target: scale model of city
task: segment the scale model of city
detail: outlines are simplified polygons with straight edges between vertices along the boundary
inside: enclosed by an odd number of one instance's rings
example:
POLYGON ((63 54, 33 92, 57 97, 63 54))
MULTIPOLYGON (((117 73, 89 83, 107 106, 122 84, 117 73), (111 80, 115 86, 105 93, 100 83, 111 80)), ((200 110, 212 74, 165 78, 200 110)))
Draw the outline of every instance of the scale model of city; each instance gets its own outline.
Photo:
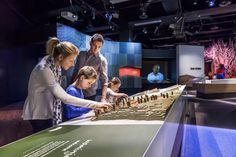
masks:
POLYGON ((162 89, 154 89, 135 94, 129 97, 128 100, 122 99, 118 100, 114 106, 114 110, 110 112, 99 115, 97 119, 95 120, 115 120, 120 119, 141 120, 164 120, 168 112, 175 100, 179 97, 183 90, 183 86, 179 85, 175 85, 170 87, 162 89))

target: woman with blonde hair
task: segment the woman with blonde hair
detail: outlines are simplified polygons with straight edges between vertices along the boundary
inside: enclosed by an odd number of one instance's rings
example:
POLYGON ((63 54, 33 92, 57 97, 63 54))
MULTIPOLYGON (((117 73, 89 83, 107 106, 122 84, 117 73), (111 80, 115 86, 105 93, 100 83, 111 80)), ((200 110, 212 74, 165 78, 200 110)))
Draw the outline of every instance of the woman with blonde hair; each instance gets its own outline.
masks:
POLYGON ((67 104, 71 104, 83 107, 96 108, 107 108, 111 106, 110 104, 106 103, 101 103, 93 101, 77 98, 67 94, 61 86, 61 68, 67 70, 71 67, 74 66, 74 62, 79 52, 78 48, 70 42, 65 41, 61 42, 55 37, 49 39, 46 45, 46 50, 47 54, 35 67, 31 73, 28 85, 28 95, 25 101, 22 118, 25 120, 30 120, 35 133, 39 131, 60 123, 62 120, 62 109, 61 102, 67 104))

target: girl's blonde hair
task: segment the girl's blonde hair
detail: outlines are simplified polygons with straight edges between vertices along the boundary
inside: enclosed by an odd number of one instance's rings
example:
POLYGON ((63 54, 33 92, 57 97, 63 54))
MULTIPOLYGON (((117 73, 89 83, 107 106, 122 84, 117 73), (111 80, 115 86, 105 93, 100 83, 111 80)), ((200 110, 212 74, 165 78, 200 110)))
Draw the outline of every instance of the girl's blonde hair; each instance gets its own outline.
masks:
POLYGON ((85 66, 79 70, 78 74, 77 79, 81 79, 80 78, 82 75, 85 76, 85 79, 89 79, 94 78, 92 79, 97 79, 97 73, 95 69, 93 67, 89 66, 85 66))
POLYGON ((72 54, 77 55, 79 54, 79 50, 78 49, 75 45, 70 42, 66 41, 60 42, 59 38, 53 37, 51 38, 47 41, 46 48, 46 50, 47 54, 53 56, 51 57, 56 58, 60 55, 64 56, 62 57, 64 58, 72 54))
POLYGON ((117 84, 121 84, 121 82, 119 78, 118 77, 114 77, 109 81, 108 86, 110 89, 111 85, 111 84, 116 85, 117 84))

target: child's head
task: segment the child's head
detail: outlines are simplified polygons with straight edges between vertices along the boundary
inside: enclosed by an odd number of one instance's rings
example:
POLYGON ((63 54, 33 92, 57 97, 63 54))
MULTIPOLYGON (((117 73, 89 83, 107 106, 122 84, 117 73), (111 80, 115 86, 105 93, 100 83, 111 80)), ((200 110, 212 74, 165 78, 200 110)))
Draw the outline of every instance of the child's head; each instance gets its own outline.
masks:
POLYGON ((85 66, 79 70, 78 77, 76 82, 76 86, 78 86, 83 89, 87 89, 91 87, 92 84, 96 82, 97 77, 97 73, 93 67, 89 66, 85 66))
POLYGON ((109 82, 108 87, 111 88, 114 92, 118 92, 121 85, 121 82, 119 78, 117 77, 113 77, 109 82))

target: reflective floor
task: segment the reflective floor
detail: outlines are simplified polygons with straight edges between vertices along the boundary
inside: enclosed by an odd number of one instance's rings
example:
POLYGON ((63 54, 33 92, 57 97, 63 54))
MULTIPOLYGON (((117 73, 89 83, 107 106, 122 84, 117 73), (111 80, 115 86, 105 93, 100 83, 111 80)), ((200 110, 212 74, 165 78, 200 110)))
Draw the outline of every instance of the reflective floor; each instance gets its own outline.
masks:
POLYGON ((182 147, 181 156, 188 157, 188 156, 195 157, 203 156, 210 157, 229 157, 236 156, 236 151, 235 147, 236 143, 236 98, 212 99, 206 99, 198 98, 194 97, 189 97, 187 109, 189 114, 186 120, 187 123, 184 128, 184 135, 182 147))

